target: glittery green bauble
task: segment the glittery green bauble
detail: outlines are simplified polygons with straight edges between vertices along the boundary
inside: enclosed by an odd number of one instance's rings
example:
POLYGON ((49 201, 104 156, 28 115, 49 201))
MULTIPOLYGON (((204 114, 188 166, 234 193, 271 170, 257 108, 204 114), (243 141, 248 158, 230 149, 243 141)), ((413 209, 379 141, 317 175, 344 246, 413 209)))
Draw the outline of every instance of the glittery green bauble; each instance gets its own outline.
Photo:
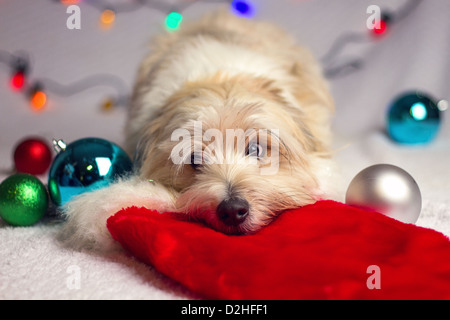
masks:
POLYGON ((48 195, 45 187, 39 179, 29 174, 15 174, 4 180, 0 185, 0 217, 9 224, 16 226, 27 226, 32 225, 39 221, 46 213, 48 206, 48 195))

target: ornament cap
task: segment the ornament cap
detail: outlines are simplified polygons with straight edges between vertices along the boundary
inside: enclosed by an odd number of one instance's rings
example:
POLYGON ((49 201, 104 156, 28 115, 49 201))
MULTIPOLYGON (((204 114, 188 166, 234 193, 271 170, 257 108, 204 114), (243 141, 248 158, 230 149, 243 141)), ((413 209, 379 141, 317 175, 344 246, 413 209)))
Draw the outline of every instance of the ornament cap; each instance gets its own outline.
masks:
POLYGON ((449 102, 447 100, 443 99, 439 101, 438 100, 437 106, 440 111, 443 112, 447 110, 449 106, 449 102))
POLYGON ((56 152, 59 153, 66 150, 67 145, 63 140, 59 139, 60 140, 52 139, 53 147, 56 152))

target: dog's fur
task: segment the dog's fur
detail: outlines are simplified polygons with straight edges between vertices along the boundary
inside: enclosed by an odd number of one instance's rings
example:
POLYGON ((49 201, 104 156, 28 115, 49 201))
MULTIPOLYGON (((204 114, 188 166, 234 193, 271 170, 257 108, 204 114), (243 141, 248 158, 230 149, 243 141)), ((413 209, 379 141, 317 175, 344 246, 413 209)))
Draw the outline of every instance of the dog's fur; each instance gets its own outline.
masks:
MULTIPOLYGON (((329 198, 334 172, 330 151, 330 116, 333 112, 333 102, 317 63, 308 51, 296 45, 293 39, 280 29, 268 23, 236 17, 221 11, 154 40, 150 53, 141 64, 134 91, 126 129, 126 149, 131 154, 136 154, 140 165, 136 176, 117 182, 108 188, 85 194, 70 202, 65 208, 68 219, 63 232, 71 244, 79 248, 92 247, 105 249, 112 243, 105 225, 106 219, 120 209, 131 205, 144 206, 161 211, 179 211, 204 222, 215 229, 227 233, 245 234, 257 231, 284 210, 310 204, 321 198, 329 198), (279 149, 278 173, 271 175, 260 175, 263 160, 220 164, 204 162, 194 168, 188 164, 175 164, 170 159, 172 151, 178 142, 170 138, 175 129, 183 128, 192 133, 195 121, 201 121, 203 129, 215 128, 226 134, 226 129, 278 129, 280 134, 276 137, 279 149), (219 203, 232 197, 244 199, 249 203, 248 215, 244 222, 236 226, 225 225, 216 214, 219 203)), ((250 156, 235 148, 213 155, 218 162, 231 158, 245 160, 250 156)))

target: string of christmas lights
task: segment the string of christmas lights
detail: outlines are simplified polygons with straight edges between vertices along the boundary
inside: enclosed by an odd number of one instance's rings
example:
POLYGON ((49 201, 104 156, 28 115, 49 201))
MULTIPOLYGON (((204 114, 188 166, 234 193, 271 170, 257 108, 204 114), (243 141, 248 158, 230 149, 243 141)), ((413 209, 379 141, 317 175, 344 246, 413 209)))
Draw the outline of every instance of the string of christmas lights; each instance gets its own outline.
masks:
MULTIPOLYGON (((102 110, 109 110, 116 106, 126 105, 129 97, 129 91, 126 85, 122 79, 111 74, 94 74, 67 85, 62 84, 54 80, 46 78, 42 78, 33 82, 28 81, 31 69, 30 60, 27 53, 23 51, 15 54, 0 49, 0 64, 4 64, 10 68, 10 86, 13 91, 24 92, 28 98, 30 103, 31 109, 35 111, 43 111, 48 101, 47 93, 65 97, 74 95, 80 93, 93 87, 102 86, 112 87, 116 92, 115 97, 110 97, 104 100, 102 104, 102 110)), ((166 14, 165 25, 166 29, 170 31, 178 29, 182 21, 182 14, 184 10, 193 5, 200 2, 205 3, 230 3, 232 12, 237 15, 246 17, 250 17, 254 14, 253 6, 249 1, 227 0, 200 0, 186 1, 176 4, 169 4, 165 2, 152 1, 148 0, 138 0, 111 5, 103 1, 93 0, 52 0, 53 2, 66 5, 81 4, 89 5, 101 11, 99 20, 101 29, 110 29, 114 22, 118 13, 129 12, 136 10, 143 7, 148 7, 166 14)))
POLYGON ((45 106, 47 102, 47 93, 51 93, 56 95, 65 97, 74 95, 97 86, 105 86, 115 88, 116 94, 114 99, 111 98, 106 100, 103 105, 104 110, 110 108, 112 104, 119 105, 123 105, 128 98, 128 88, 121 78, 111 74, 96 74, 86 77, 68 85, 62 84, 54 80, 46 78, 42 78, 33 82, 29 83, 30 64, 29 59, 27 54, 23 52, 17 54, 13 54, 0 49, 0 62, 10 67, 11 72, 10 81, 11 90, 24 92, 29 99, 31 108, 35 111, 41 111, 45 106))
MULTIPOLYGON (((31 107, 35 111, 40 111, 44 109, 47 102, 47 93, 66 97, 80 93, 93 87, 104 86, 113 88, 116 92, 115 96, 105 99, 101 106, 103 110, 109 110, 116 106, 126 105, 129 97, 127 86, 122 79, 111 74, 95 74, 79 80, 67 86, 51 79, 43 78, 29 84, 30 60, 26 51, 13 54, 0 49, 0 62, 10 67, 10 85, 13 91, 23 91, 28 97, 31 107)), ((178 29, 183 19, 182 14, 187 8, 197 3, 230 3, 232 12, 239 16, 243 16, 249 18, 253 16, 255 11, 252 3, 248 1, 228 0, 200 0, 186 1, 176 4, 169 4, 161 1, 145 0, 138 0, 112 5, 103 1, 83 0, 51 0, 56 3, 67 5, 82 3, 93 7, 101 11, 100 22, 104 29, 110 28, 114 22, 117 14, 136 10, 143 7, 148 7, 166 14, 165 25, 166 29, 170 31, 178 29)), ((346 47, 354 43, 378 40, 387 33, 394 23, 398 23, 418 7, 422 0, 408 0, 396 13, 386 10, 382 11, 380 23, 369 32, 353 32, 345 33, 338 37, 327 52, 320 59, 324 67, 325 76, 330 79, 349 74, 362 68, 365 61, 361 58, 345 59, 341 57, 340 62, 336 61, 346 47)))
POLYGON ((364 32, 350 32, 342 34, 331 46, 329 50, 324 54, 320 60, 323 66, 325 66, 324 71, 325 76, 330 79, 335 77, 347 75, 362 68, 364 64, 364 59, 358 58, 345 59, 346 61, 340 63, 336 66, 334 61, 347 46, 354 43, 367 42, 379 40, 386 35, 393 26, 395 24, 409 15, 418 7, 423 0, 409 0, 400 8, 395 12, 387 10, 381 10, 381 18, 377 25, 374 26, 374 28, 364 32))
POLYGON ((182 13, 187 9, 197 3, 229 3, 233 12, 237 15, 248 17, 252 17, 254 13, 254 7, 252 3, 248 1, 236 0, 198 0, 184 1, 174 4, 162 1, 148 0, 136 0, 123 3, 117 3, 113 5, 104 1, 96 0, 87 0, 83 1, 79 0, 52 0, 53 2, 68 5, 83 3, 92 7, 100 11, 99 21, 100 25, 103 29, 107 29, 111 28, 115 21, 118 14, 127 12, 132 12, 145 7, 158 11, 161 13, 166 15, 165 25, 168 30, 175 30, 179 28, 182 20, 182 13))

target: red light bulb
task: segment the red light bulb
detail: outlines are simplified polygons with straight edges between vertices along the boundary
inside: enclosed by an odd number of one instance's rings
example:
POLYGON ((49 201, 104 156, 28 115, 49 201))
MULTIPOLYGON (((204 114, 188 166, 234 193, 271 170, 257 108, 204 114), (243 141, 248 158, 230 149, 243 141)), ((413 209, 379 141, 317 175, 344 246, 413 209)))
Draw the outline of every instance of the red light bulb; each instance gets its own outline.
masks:
POLYGON ((380 20, 378 24, 372 30, 372 31, 375 36, 379 36, 383 35, 387 32, 388 28, 388 25, 386 21, 382 20, 380 20))
POLYGON ((25 58, 20 57, 16 57, 14 61, 12 63, 12 68, 13 72, 10 81, 10 85, 13 90, 16 91, 23 89, 26 83, 26 77, 29 69, 28 62, 25 58))
POLYGON ((20 90, 24 87, 25 83, 25 76, 23 72, 18 71, 12 76, 10 81, 11 87, 12 89, 16 91, 20 90))

